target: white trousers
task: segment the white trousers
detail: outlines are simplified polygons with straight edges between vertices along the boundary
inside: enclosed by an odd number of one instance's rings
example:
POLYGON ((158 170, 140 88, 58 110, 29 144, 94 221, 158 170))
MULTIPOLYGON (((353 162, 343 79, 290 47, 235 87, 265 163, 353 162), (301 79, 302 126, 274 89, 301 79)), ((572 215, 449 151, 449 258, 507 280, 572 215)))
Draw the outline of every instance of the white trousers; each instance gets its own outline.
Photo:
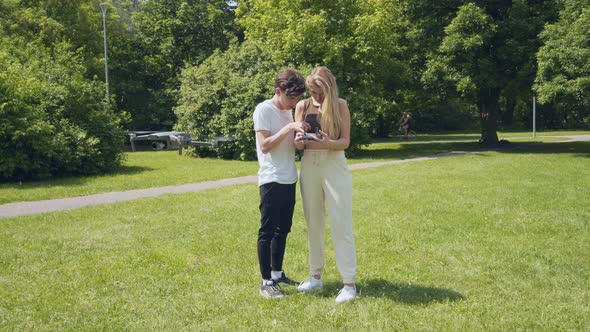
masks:
POLYGON ((336 263, 344 283, 354 283, 356 272, 356 255, 352 221, 352 179, 343 150, 305 150, 301 163, 300 180, 300 186, 305 217, 307 224, 310 270, 312 275, 321 275, 325 266, 324 245, 326 218, 325 206, 327 206, 330 225, 331 236, 334 246, 336 263))

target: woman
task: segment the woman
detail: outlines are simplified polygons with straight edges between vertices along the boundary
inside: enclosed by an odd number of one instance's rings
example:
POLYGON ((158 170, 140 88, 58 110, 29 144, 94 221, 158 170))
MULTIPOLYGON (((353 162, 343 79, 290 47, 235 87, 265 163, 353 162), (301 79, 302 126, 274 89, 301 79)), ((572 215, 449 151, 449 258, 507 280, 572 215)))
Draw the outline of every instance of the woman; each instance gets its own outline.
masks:
POLYGON ((327 206, 331 228, 331 237, 334 244, 336 263, 344 284, 336 299, 337 304, 356 298, 355 276, 356 272, 356 256, 352 222, 352 180, 344 153, 350 142, 350 114, 346 100, 339 99, 336 79, 327 67, 316 67, 306 79, 306 85, 312 97, 296 104, 295 121, 304 121, 311 126, 310 134, 296 133, 296 147, 305 150, 301 161, 300 184, 303 205, 308 231, 309 258, 311 277, 299 286, 297 290, 308 292, 321 290, 323 286, 321 278, 325 262, 324 253, 324 238, 326 218, 325 207, 327 206))

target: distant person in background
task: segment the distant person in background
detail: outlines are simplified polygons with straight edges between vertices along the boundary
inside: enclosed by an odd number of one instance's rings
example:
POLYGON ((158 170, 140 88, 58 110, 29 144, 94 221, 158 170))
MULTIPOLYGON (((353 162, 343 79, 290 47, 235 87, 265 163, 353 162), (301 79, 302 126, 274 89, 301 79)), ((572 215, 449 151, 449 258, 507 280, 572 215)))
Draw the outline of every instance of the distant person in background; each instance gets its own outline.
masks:
POLYGON ((287 69, 278 74, 275 80, 275 93, 273 97, 258 104, 253 115, 257 155, 259 165, 258 178, 260 201, 261 226, 258 233, 257 250, 262 280, 259 292, 261 296, 268 298, 284 298, 284 292, 279 288, 279 284, 294 285, 299 283, 288 278, 283 271, 283 260, 285 252, 287 236, 291 229, 296 196, 297 171, 295 161, 295 145, 300 144, 300 149, 304 144, 295 140, 294 132, 304 132, 308 127, 306 123, 293 121, 292 110, 306 90, 304 78, 296 71, 291 69, 287 69))
POLYGON ((404 112, 403 111, 400 121, 398 122, 399 128, 400 133, 403 135, 405 140, 408 140, 408 135, 411 129, 412 120, 411 117, 410 113, 404 112))
MULTIPOLYGON (((300 184, 304 213, 307 225, 310 271, 311 276, 298 287, 298 291, 307 292, 317 291, 323 288, 321 278, 325 264, 324 249, 324 237, 326 225, 326 206, 328 211, 331 235, 334 246, 336 263, 344 284, 336 299, 337 304, 356 298, 355 278, 357 266, 352 215, 352 179, 344 152, 350 143, 350 114, 347 102, 338 96, 338 89, 335 77, 327 67, 316 67, 305 80, 311 97, 298 103, 295 112, 295 121, 304 121, 309 125, 311 133, 303 144, 304 153, 301 161, 300 184)), ((296 138, 303 137, 303 133, 297 133, 296 138)))

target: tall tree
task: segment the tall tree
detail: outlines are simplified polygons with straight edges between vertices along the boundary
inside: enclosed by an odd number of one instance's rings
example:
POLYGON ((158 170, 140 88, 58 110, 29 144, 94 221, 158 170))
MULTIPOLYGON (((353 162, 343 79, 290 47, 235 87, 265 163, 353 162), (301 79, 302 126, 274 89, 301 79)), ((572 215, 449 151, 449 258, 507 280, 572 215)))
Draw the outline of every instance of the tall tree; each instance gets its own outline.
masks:
POLYGON ((395 101, 392 97, 408 74, 408 69, 400 59, 402 51, 401 42, 405 22, 400 19, 400 7, 398 1, 388 0, 371 0, 367 1, 341 0, 327 2, 307 1, 283 1, 255 0, 241 3, 237 11, 238 21, 245 29, 245 39, 258 41, 271 50, 276 61, 298 65, 324 65, 330 68, 337 78, 341 96, 349 99, 353 120, 353 128, 359 129, 357 138, 362 140, 365 131, 370 131, 373 136, 381 135, 391 127, 383 127, 383 122, 391 122, 391 115, 396 110, 395 101))
POLYGON ((542 10, 553 8, 548 0, 531 3, 521 0, 508 2, 500 1, 469 1, 458 9, 455 19, 445 28, 445 35, 436 53, 430 58, 423 79, 426 84, 437 88, 440 94, 446 96, 446 100, 460 99, 477 105, 481 123, 481 144, 485 146, 498 146, 497 123, 500 96, 511 96, 520 92, 511 90, 518 86, 522 90, 530 90, 534 76, 534 57, 538 44, 536 37, 541 30, 544 23, 552 17, 552 11, 542 10))
POLYGON ((439 52, 434 59, 430 60, 428 64, 429 69, 426 73, 428 79, 437 79, 443 82, 449 82, 461 98, 472 100, 476 100, 480 111, 482 130, 481 142, 488 145, 496 145, 498 141, 496 130, 497 101, 499 96, 501 83, 495 69, 495 62, 493 58, 492 43, 497 27, 490 15, 486 14, 484 10, 474 4, 467 4, 460 8, 455 18, 445 29, 446 34, 439 48, 439 52))
POLYGON ((445 27, 449 25, 455 16, 459 7, 463 4, 463 0, 416 1, 412 0, 400 0, 402 10, 401 19, 408 21, 408 27, 402 38, 403 58, 410 68, 409 72, 410 76, 403 88, 400 109, 411 112, 421 131, 436 130, 452 130, 472 128, 477 124, 476 113, 471 105, 458 98, 450 99, 431 85, 423 85, 422 78, 427 68, 427 61, 435 55, 445 35, 445 27))
POLYGON ((351 78, 350 85, 350 91, 351 105, 362 111, 365 119, 370 123, 370 134, 375 137, 386 137, 391 131, 397 131, 397 121, 407 101, 406 94, 413 79, 411 69, 406 55, 407 35, 409 28, 409 22, 403 14, 401 4, 396 0, 372 0, 359 3, 359 10, 351 26, 352 33, 350 43, 352 50, 351 54, 352 58, 346 71, 346 75, 351 78))
POLYGON ((217 49, 226 50, 230 41, 241 34, 234 22, 233 14, 234 4, 224 0, 153 0, 142 2, 139 10, 133 14, 133 21, 138 33, 135 44, 140 54, 130 54, 139 58, 132 58, 137 64, 144 90, 136 87, 139 99, 129 100, 141 104, 142 97, 147 91, 149 104, 144 104, 144 109, 134 109, 133 114, 134 122, 133 126, 137 129, 158 129, 171 128, 177 120, 172 110, 175 103, 175 92, 179 87, 178 76, 185 65, 193 65, 201 63, 217 49))
POLYGON ((536 80, 536 89, 540 103, 553 105, 557 113, 555 127, 560 128, 569 127, 590 128, 590 38, 590 3, 586 0, 562 0, 563 8, 560 12, 558 21, 547 26, 540 36, 544 43, 537 54, 539 65, 536 80))

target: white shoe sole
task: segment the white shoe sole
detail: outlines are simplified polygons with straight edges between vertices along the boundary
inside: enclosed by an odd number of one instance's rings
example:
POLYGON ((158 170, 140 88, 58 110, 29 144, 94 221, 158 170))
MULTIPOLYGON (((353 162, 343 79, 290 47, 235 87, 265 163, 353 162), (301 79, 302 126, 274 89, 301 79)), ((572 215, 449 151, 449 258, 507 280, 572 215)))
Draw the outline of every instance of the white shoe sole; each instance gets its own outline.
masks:
POLYGON ((323 289, 323 285, 322 287, 315 287, 310 289, 308 288, 303 289, 298 287, 297 290, 297 291, 302 292, 312 293, 313 292, 318 292, 322 290, 323 289))

